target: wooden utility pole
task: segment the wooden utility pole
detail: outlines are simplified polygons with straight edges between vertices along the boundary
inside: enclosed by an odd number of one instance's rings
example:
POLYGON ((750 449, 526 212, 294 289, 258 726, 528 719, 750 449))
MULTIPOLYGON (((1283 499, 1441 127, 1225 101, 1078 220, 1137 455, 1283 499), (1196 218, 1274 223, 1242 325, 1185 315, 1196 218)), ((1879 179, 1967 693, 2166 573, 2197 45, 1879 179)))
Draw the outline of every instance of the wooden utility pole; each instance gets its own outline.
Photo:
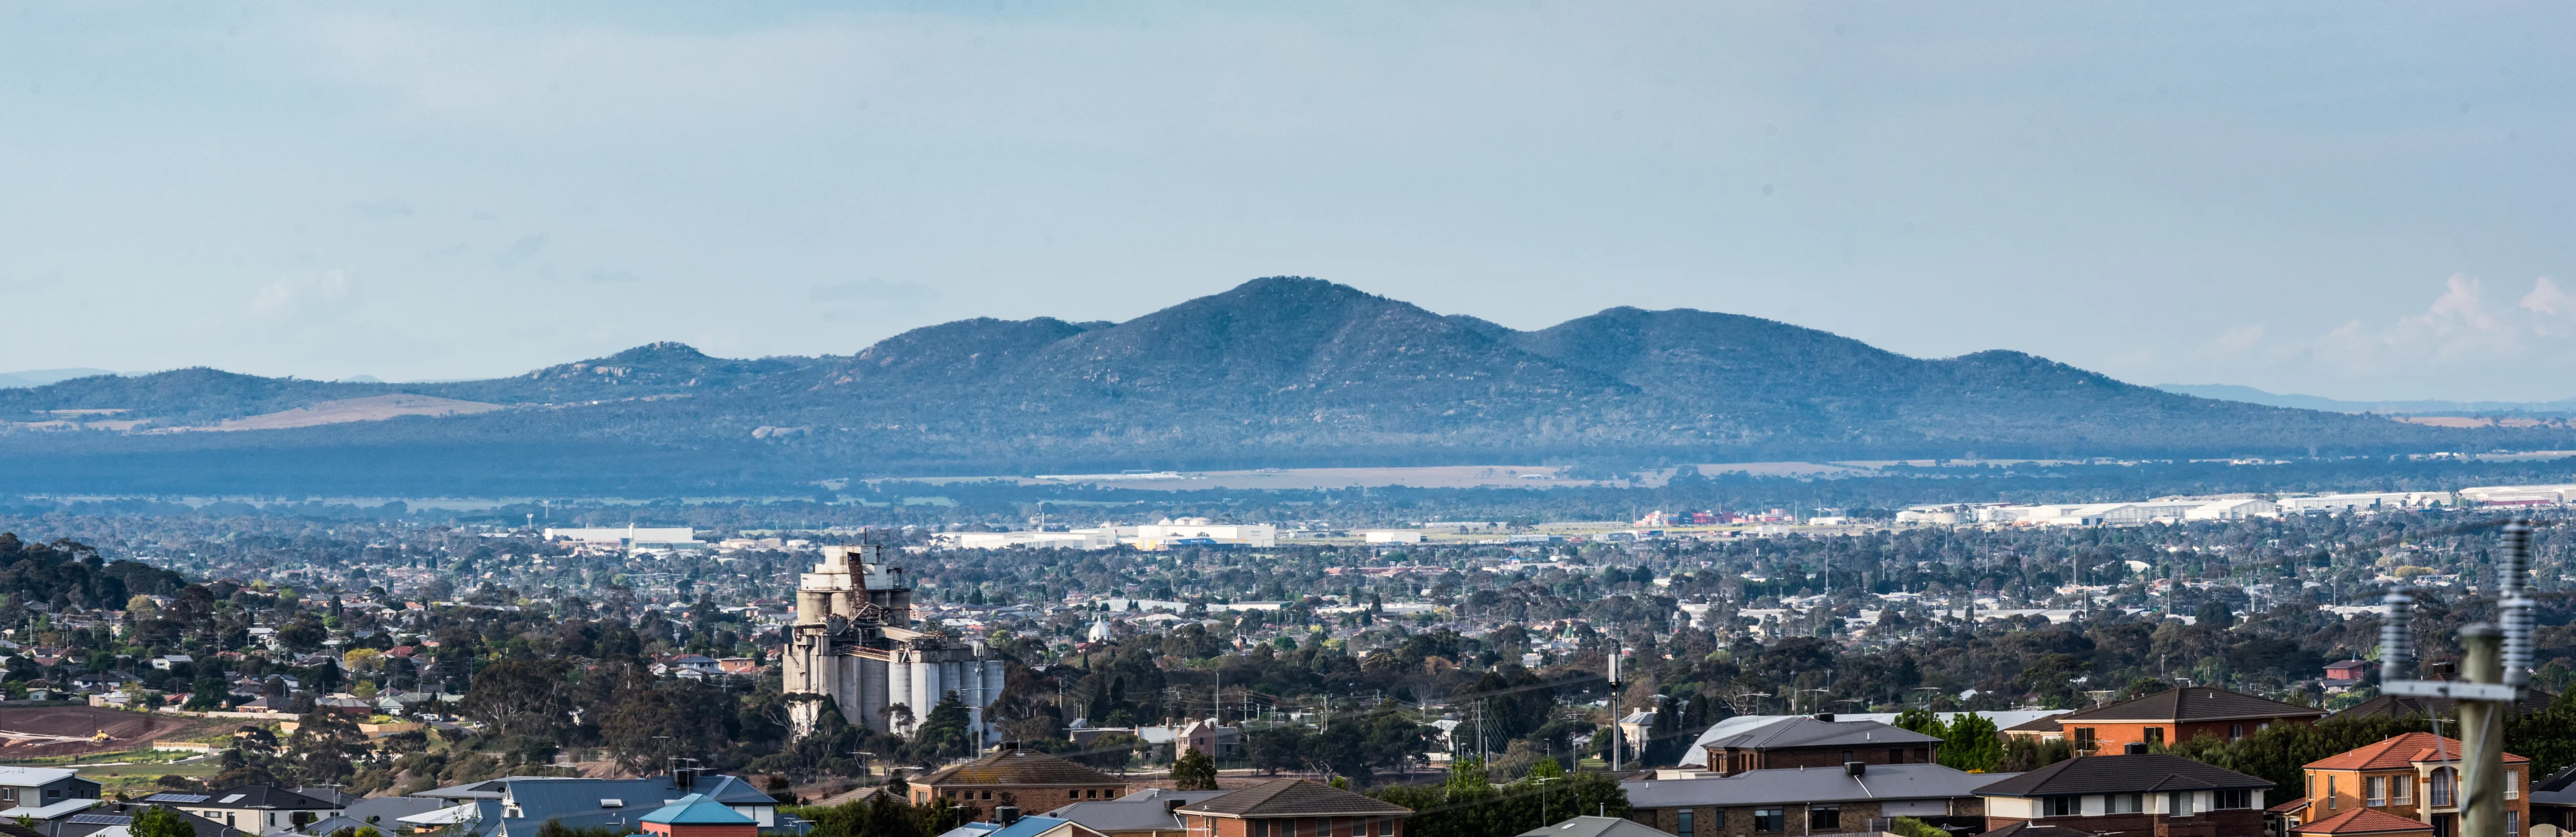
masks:
MULTIPOLYGON (((2458 701, 2463 754, 2462 835, 2504 835, 2503 717, 2509 705, 2507 701, 2472 699, 2458 701)), ((2463 675, 2474 684, 2502 684, 2502 631, 2490 624, 2480 623, 2464 627, 2460 634, 2464 652, 2463 675)))

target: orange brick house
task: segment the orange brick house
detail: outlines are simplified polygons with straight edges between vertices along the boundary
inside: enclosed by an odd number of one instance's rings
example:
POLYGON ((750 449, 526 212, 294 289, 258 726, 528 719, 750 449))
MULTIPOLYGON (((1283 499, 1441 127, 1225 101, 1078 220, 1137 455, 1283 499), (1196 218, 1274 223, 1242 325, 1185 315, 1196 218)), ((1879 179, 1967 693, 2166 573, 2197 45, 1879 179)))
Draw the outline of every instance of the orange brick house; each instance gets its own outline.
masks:
MULTIPOLYGON (((2357 811, 2371 811, 2414 822, 2431 837, 2451 837, 2458 833, 2461 743, 2456 740, 2420 731, 2401 735, 2304 765, 2306 798, 2274 810, 2299 834, 2360 833, 2353 831, 2319 832, 2309 825, 2353 828, 2378 819, 2347 816, 2357 811)), ((2532 823, 2530 811, 2530 759, 2509 753, 2503 757, 2506 774, 2506 818, 2514 837, 2527 837, 2532 823)))
POLYGON ((2107 755, 2145 752, 2152 747, 2169 746, 2205 735, 2233 741, 2280 723, 2311 723, 2327 714, 2323 710, 2215 688, 2188 686, 2064 714, 2055 719, 2078 755, 2107 755))
POLYGON ((1281 778, 1174 809, 1189 837, 1404 837, 1404 820, 1413 813, 1411 809, 1305 779, 1281 778))
POLYGON ((756 820, 702 794, 692 793, 671 802, 641 817, 640 826, 643 833, 657 837, 756 837, 758 825, 756 820))

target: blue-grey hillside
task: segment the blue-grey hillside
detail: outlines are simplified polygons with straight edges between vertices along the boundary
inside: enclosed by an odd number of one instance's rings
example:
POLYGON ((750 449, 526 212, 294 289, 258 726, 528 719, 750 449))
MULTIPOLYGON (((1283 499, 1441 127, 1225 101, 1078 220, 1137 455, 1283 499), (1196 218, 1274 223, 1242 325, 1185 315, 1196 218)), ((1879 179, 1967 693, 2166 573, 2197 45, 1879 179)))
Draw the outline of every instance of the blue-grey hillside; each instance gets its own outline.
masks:
POLYGON ((95 377, 0 392, 0 412, 19 428, 0 437, 0 491, 253 491, 344 493, 605 493, 657 495, 790 490, 812 481, 872 474, 987 474, 1153 467, 1214 468, 1599 460, 1617 462, 1964 457, 2334 455, 2569 445, 2564 428, 2455 430, 2376 418, 2204 399, 2141 387, 2015 351, 1992 351, 1945 359, 1913 359, 1820 331, 1730 314, 1618 308, 1527 333, 1309 278, 1266 278, 1121 323, 975 319, 915 329, 846 356, 722 360, 670 342, 503 379, 432 384, 343 383, 259 378, 199 369, 128 378, 95 377), (503 411, 232 432, 179 429, 329 401, 397 393, 508 405, 503 411), (50 411, 120 409, 130 430, 29 430, 50 411))

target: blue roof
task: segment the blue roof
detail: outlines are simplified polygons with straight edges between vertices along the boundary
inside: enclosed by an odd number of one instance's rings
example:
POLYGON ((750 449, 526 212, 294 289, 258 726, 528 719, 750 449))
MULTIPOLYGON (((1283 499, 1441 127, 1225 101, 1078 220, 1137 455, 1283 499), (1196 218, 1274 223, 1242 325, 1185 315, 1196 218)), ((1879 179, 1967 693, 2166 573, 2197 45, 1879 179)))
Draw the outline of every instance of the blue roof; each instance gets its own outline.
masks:
POLYGON ((1033 837, 1063 825, 1071 821, 1064 819, 1039 816, 1024 816, 1015 822, 987 834, 986 837, 1033 837))
POLYGON ((755 820, 709 798, 705 794, 691 793, 640 818, 642 822, 668 824, 715 825, 743 825, 756 824, 755 820))

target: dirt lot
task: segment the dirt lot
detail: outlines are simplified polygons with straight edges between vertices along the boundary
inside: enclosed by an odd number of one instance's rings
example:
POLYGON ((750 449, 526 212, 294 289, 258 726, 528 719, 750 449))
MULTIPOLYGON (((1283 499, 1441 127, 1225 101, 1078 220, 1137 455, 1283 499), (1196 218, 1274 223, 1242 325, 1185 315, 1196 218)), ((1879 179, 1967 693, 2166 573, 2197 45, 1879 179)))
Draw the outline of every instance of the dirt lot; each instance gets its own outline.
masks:
POLYGON ((65 736, 83 739, 75 742, 0 739, 0 759, 19 759, 52 756, 72 756, 128 750, 147 745, 154 739, 195 737, 226 729, 241 722, 235 721, 154 715, 82 706, 56 707, 0 707, 0 733, 65 736), (103 729, 111 740, 95 743, 85 739, 103 729))

